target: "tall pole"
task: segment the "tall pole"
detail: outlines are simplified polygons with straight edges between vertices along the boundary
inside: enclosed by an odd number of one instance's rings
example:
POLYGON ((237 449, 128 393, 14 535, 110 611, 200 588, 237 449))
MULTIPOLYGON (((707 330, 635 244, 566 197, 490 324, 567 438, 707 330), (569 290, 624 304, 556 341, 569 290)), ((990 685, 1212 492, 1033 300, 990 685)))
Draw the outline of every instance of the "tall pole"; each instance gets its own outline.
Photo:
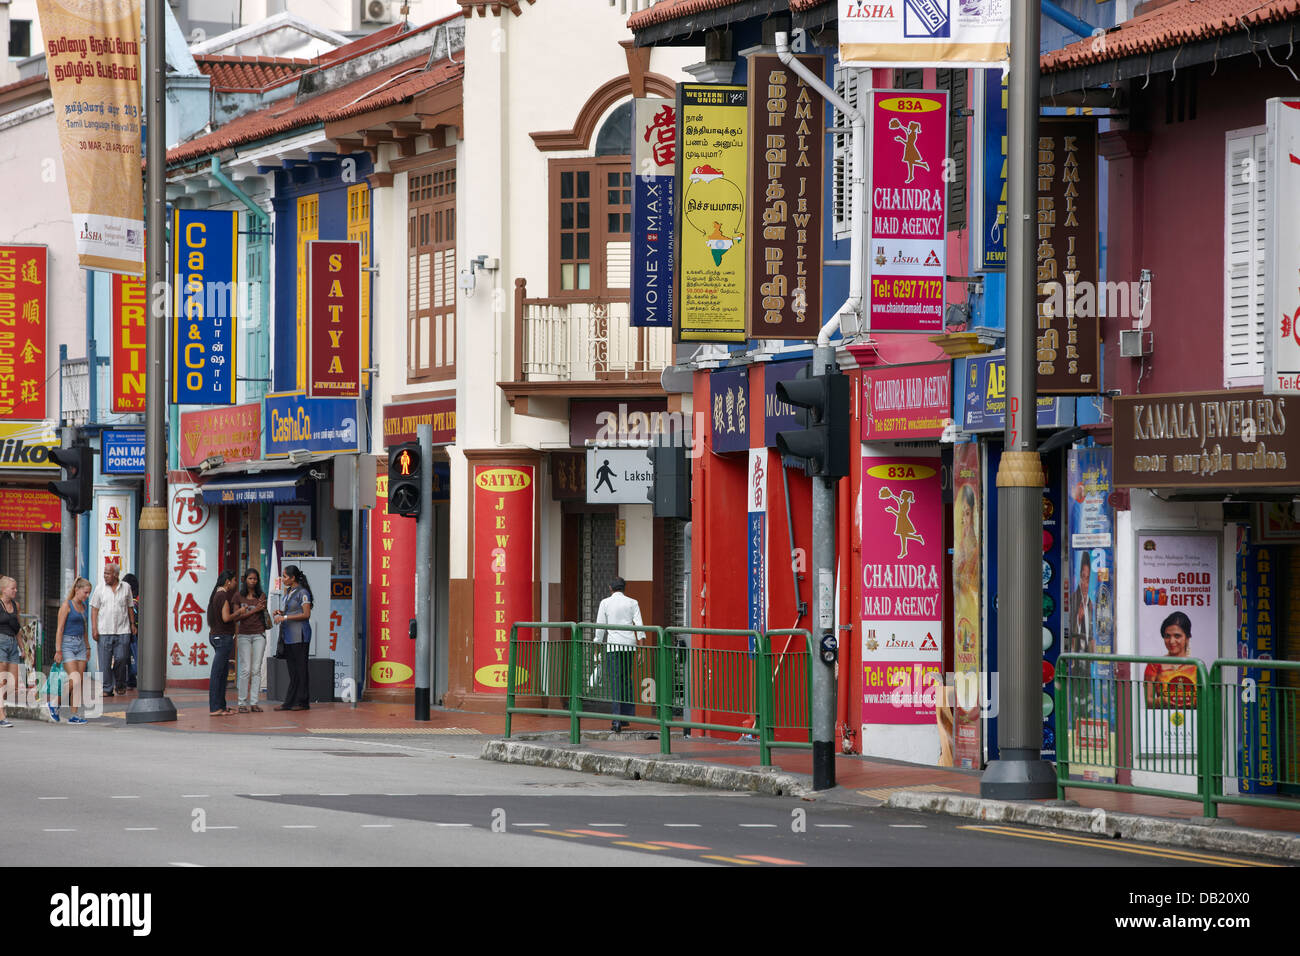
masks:
POLYGON ((998 683, 1000 707, 998 730, 999 759, 989 764, 981 780, 981 796, 998 799, 1038 799, 1055 797, 1055 775, 1051 765, 1042 760, 1041 625, 1042 492, 1045 481, 1041 459, 1036 449, 1036 365, 1037 287, 1035 237, 1040 15, 1039 0, 1012 0, 1011 55, 1008 110, 1009 206, 1007 277, 1007 409, 1004 450, 997 477, 999 501, 998 560, 1000 581, 998 647, 998 683))
POLYGON ((433 509, 432 500, 432 424, 419 424, 416 428, 421 467, 420 476, 420 506, 417 521, 417 540, 415 582, 415 610, 417 625, 415 656, 415 721, 430 721, 431 691, 431 617, 430 613, 433 509))
POLYGON ((174 705, 165 695, 167 566, 166 557, 168 523, 166 473, 166 431, 168 408, 165 387, 165 341, 170 286, 166 274, 165 191, 165 32, 166 0, 148 0, 146 58, 146 269, 151 305, 146 344, 145 500, 140 514, 140 584, 138 696, 126 709, 127 723, 174 721, 178 716, 174 705))
MULTIPOLYGON (((812 550, 815 596, 816 646, 820 648, 822 638, 827 634, 835 635, 835 547, 836 481, 814 475, 812 479, 812 550)), ((835 787, 835 767, 834 740, 837 694, 833 663, 827 663, 814 651, 812 688, 813 712, 812 716, 813 790, 823 790, 835 787)), ((828 374, 836 370, 835 348, 818 345, 813 352, 813 376, 828 374)))

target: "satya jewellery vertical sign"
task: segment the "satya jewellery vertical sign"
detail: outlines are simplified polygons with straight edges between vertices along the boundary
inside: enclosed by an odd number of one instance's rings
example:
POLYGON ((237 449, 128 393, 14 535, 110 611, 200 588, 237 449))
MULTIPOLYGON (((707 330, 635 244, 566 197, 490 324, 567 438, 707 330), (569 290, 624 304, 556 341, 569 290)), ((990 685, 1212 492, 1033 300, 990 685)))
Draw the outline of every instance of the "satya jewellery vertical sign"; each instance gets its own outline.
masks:
POLYGON ((1088 394, 1100 391, 1100 309, 1098 209, 1098 161, 1096 123, 1091 119, 1041 119, 1037 152, 1037 217, 1036 248, 1038 304, 1036 353, 1037 359, 1037 389, 1040 394, 1088 394))
POLYGON ((309 361, 308 394, 319 397, 356 397, 360 396, 361 352, 361 274, 359 242, 314 240, 308 242, 308 281, 309 361))
POLYGON ((46 64, 63 159, 80 267, 139 275, 143 273, 144 251, 143 196, 141 186, 141 24, 139 0, 37 0, 46 64))
POLYGON ((838 0, 838 31, 841 63, 866 65, 976 67, 1009 59, 1010 12, 1011 0, 838 0))
MULTIPOLYGON (((749 61, 751 158, 749 216, 749 331, 752 338, 800 339, 815 338, 821 329, 821 305, 823 128, 821 99, 797 74, 773 55, 754 55, 749 61)), ((807 56, 798 58, 818 77, 823 73, 823 57, 807 56)))
POLYGON ((677 195, 678 199, 677 338, 681 341, 745 342, 746 257, 741 246, 746 238, 747 154, 747 91, 745 87, 702 84, 679 84, 677 89, 678 147, 677 195))
POLYGON ((173 243, 174 301, 172 375, 173 404, 235 404, 236 380, 237 218, 235 211, 176 209, 173 220, 173 243))
POLYGON ((0 245, 0 418, 38 420, 45 418, 46 402, 47 248, 39 245, 0 245))
POLYGON ((417 550, 416 520, 387 512, 388 475, 378 474, 376 489, 376 506, 370 514, 370 565, 368 611, 370 631, 367 646, 369 679, 373 684, 388 689, 414 686, 415 643, 408 637, 408 623, 414 615, 415 602, 414 577, 410 572, 411 557, 417 550))
POLYGON ((869 327, 872 331, 942 333, 944 322, 947 198, 944 165, 948 144, 948 95, 944 92, 881 90, 872 92, 868 117, 871 139, 871 213, 868 249, 870 280, 869 327))
POLYGON ((112 405, 114 413, 145 411, 146 393, 146 297, 144 279, 123 275, 114 275, 112 285, 112 310, 113 336, 111 357, 112 367, 112 405))
POLYGON ((1300 222, 1295 211, 1300 208, 1300 99, 1273 98, 1267 101, 1268 159, 1267 202, 1271 223, 1264 301, 1264 314, 1266 318, 1264 391, 1270 394, 1300 394, 1300 222))
POLYGON ((672 100, 661 98, 636 98, 634 102, 633 133, 633 249, 631 326, 671 327, 674 309, 675 171, 677 144, 676 108, 672 100))
MULTIPOLYGON (((535 469, 530 465, 475 465, 473 469, 474 547, 474 618, 473 687, 476 692, 503 692, 506 688, 510 628, 513 622, 533 620, 533 540, 535 469)), ((517 674, 521 684, 534 675, 517 674)))

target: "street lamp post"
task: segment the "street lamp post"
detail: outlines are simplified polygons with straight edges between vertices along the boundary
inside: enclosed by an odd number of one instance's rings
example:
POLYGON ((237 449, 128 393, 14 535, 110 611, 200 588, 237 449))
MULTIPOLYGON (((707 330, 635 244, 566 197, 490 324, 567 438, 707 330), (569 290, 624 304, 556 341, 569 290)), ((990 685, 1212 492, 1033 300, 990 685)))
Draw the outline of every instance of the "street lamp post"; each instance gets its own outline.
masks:
POLYGON ((1041 17, 1038 0, 1012 0, 1011 54, 1008 109, 1008 222, 1006 362, 1007 374, 1007 408, 1004 451, 997 477, 999 502, 998 555, 1000 585, 998 642, 999 758, 988 765, 981 780, 981 796, 998 799, 1042 799, 1056 796, 1053 766, 1041 759, 1041 563, 1043 466, 1036 445, 1037 414, 1035 345, 1037 312, 1036 237, 1036 148, 1038 135, 1039 37, 1041 17))
POLYGON ((169 289, 166 273, 165 192, 165 32, 166 0, 148 0, 146 58, 146 268, 151 306, 146 343, 145 499, 139 519, 141 601, 137 625, 139 636, 138 697, 126 708, 127 723, 176 721, 176 706, 165 695, 167 570, 166 563, 167 531, 166 432, 168 408, 165 387, 165 342, 169 289))

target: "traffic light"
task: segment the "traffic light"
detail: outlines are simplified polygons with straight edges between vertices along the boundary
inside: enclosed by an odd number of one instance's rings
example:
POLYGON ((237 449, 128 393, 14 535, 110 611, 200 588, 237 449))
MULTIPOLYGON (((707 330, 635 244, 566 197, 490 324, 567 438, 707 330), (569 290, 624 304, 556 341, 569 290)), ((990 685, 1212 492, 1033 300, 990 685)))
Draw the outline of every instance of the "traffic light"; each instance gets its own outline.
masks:
POLYGON ((806 475, 836 479, 849 474, 849 422, 850 414, 849 377, 832 366, 829 372, 805 378, 798 378, 776 383, 776 395, 780 401, 804 409, 802 429, 777 432, 777 448, 782 455, 802 459, 806 475))
POLYGON ((387 513, 419 518, 422 503, 421 488, 421 473, 422 463, 419 442, 406 442, 389 449, 387 513))
POLYGON ((82 444, 64 448, 51 448, 48 457, 59 465, 65 474, 64 480, 48 482, 48 490, 65 501, 68 512, 75 514, 91 511, 93 490, 93 451, 89 446, 82 444))
POLYGON ((691 465, 686 453, 688 448, 681 444, 661 445, 653 441, 647 450, 653 476, 651 486, 647 496, 653 505, 653 516, 657 518, 679 518, 691 520, 691 465))

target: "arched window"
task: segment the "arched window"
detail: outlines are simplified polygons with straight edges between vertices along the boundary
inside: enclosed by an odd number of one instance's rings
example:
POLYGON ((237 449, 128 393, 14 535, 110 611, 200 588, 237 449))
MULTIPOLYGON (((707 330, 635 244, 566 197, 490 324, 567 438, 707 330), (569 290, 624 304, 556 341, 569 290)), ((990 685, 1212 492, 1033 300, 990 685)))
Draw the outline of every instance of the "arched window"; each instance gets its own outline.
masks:
POLYGON ((552 296, 580 298, 599 297, 627 292, 630 282, 632 172, 631 168, 632 100, 626 99, 608 114, 595 137, 594 156, 550 161, 551 280, 550 287, 552 296))

